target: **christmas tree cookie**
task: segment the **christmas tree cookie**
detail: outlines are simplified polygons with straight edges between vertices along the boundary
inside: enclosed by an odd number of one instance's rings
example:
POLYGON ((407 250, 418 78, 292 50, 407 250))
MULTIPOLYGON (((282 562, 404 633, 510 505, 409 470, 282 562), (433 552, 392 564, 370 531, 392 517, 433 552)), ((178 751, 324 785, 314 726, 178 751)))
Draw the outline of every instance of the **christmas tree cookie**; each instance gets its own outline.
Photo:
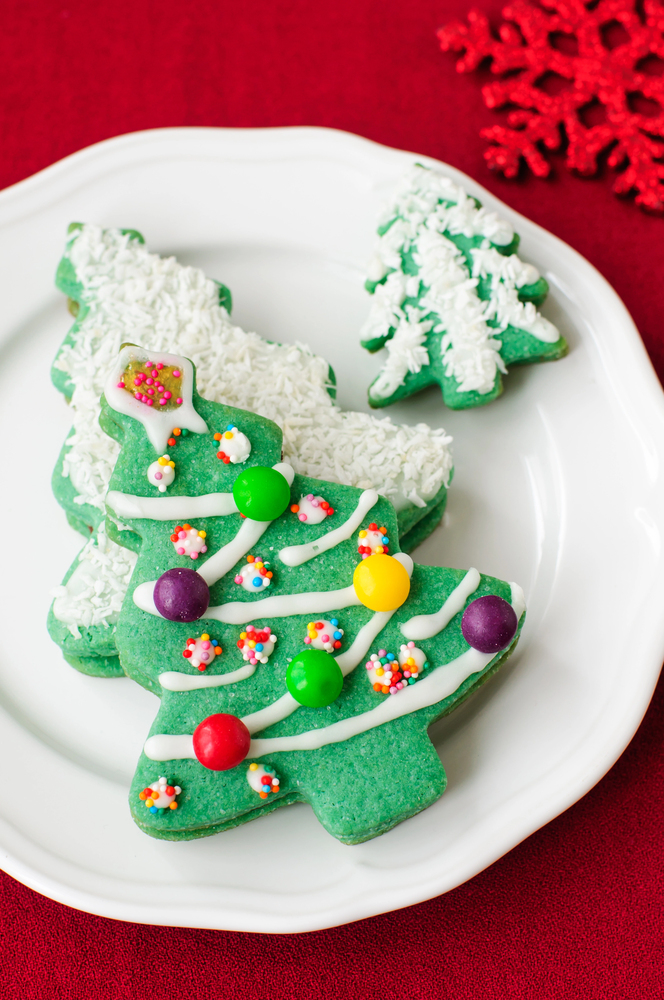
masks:
MULTIPOLYGON (((114 636, 118 614, 142 539, 119 516, 106 517, 105 498, 118 448, 99 428, 99 398, 121 344, 132 341, 150 350, 178 351, 194 360, 201 370, 202 388, 208 398, 254 412, 275 422, 282 429, 284 458, 299 473, 378 491, 396 505, 402 547, 412 549, 424 539, 441 519, 452 470, 449 435, 426 426, 404 427, 360 413, 341 411, 334 403, 334 375, 327 363, 300 345, 275 345, 232 324, 230 291, 198 270, 149 252, 140 234, 131 230, 105 230, 93 225, 73 225, 56 277, 58 287, 68 296, 75 320, 56 356, 51 373, 55 386, 69 399, 74 423, 53 475, 53 489, 71 524, 84 535, 87 543, 56 591, 48 629, 70 663, 85 672, 101 676, 121 676, 114 636)), ((232 471, 246 458, 249 437, 244 414, 241 422, 217 430, 217 460, 232 471)), ((161 398, 173 389, 146 374, 135 389, 162 408, 161 398)), ((164 454, 153 458, 155 482, 166 488, 170 465, 159 466, 164 454)), ((181 442, 173 419, 174 442, 181 442)))
POLYGON ((366 285, 373 298, 370 314, 362 330, 362 345, 373 353, 386 345, 388 354, 384 367, 369 388, 370 405, 380 408, 438 382, 446 405, 454 410, 486 404, 500 395, 509 365, 555 360, 567 353, 567 345, 557 328, 537 311, 548 293, 548 285, 533 266, 525 263, 516 255, 519 239, 509 223, 481 207, 480 203, 442 174, 417 164, 404 178, 378 229, 379 240, 366 285))
POLYGON ((222 831, 294 802, 308 802, 327 831, 348 845, 371 839, 431 804, 445 791, 446 775, 426 730, 434 720, 451 711, 495 671, 515 646, 525 613, 520 587, 469 571, 419 566, 399 548, 397 518, 392 504, 371 487, 363 489, 300 475, 282 457, 282 431, 269 420, 199 396, 190 360, 174 354, 125 345, 111 366, 100 421, 119 446, 106 500, 109 512, 142 542, 117 625, 115 640, 125 674, 160 697, 160 706, 139 761, 129 797, 133 818, 148 835, 169 840, 191 839, 222 831), (217 436, 228 427, 242 428, 252 448, 243 462, 219 461, 217 436), (175 389, 163 404, 134 383, 140 369, 175 389), (173 472, 163 492, 151 470, 161 456, 173 472), (182 430, 174 446, 173 424, 182 430))

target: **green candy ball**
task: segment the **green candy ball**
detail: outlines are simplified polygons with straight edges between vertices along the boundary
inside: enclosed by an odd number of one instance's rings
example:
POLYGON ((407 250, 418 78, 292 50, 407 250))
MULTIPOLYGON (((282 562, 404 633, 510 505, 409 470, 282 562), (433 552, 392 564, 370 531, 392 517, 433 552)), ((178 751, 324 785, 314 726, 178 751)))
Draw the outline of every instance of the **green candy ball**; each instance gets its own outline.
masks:
POLYGON ((287 667, 286 684, 291 695, 302 705, 308 707, 323 707, 332 703, 340 694, 343 684, 343 675, 334 657, 325 651, 316 649, 307 649, 296 656, 287 667))
POLYGON ((271 521, 279 517, 288 507, 290 500, 290 487, 285 477, 278 471, 269 467, 255 466, 242 471, 237 477, 233 485, 233 496, 239 511, 247 517, 257 521, 271 521))

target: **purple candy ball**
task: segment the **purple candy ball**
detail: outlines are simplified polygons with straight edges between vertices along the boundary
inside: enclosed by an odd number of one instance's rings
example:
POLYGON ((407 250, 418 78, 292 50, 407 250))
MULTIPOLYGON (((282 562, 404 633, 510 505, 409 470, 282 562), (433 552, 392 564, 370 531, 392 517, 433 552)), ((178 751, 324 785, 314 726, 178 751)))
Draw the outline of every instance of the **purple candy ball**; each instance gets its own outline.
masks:
POLYGON ((200 619, 208 609, 210 596, 208 586, 204 579, 194 570, 176 568, 166 571, 157 581, 154 588, 154 603, 160 614, 168 620, 180 622, 190 622, 200 619))
POLYGON ((515 611, 508 602, 495 595, 488 595, 472 601, 464 611, 461 625, 463 636, 471 647, 483 653, 496 653, 508 646, 516 633, 518 622, 515 611))

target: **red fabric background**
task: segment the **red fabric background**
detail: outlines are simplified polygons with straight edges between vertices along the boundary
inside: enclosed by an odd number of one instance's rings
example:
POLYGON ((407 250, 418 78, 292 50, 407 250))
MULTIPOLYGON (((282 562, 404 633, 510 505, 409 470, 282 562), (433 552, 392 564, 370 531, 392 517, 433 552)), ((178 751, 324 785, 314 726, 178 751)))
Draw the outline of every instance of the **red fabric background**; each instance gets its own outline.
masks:
MULTIPOLYGON (((568 176, 557 157, 555 176, 545 183, 525 176, 516 184, 487 173, 478 129, 497 118, 481 104, 478 77, 456 75, 453 56, 438 52, 434 29, 468 10, 463 0, 338 0, 323 6, 304 0, 188 0, 118 0, 101 6, 85 0, 3 0, 0 36, 0 187, 7 186, 91 143, 136 129, 181 125, 240 126, 322 125, 345 129, 384 143, 439 157, 475 177, 505 201, 564 239, 593 262, 619 292, 634 317, 661 378, 664 373, 664 337, 659 320, 664 302, 664 222, 611 195, 608 175, 590 181, 568 176)), ((0 996, 26 1000, 60 998, 244 998, 248 1000, 366 998, 534 998, 640 998, 661 996, 664 884, 664 689, 661 685, 640 731, 613 770, 586 798, 475 879, 447 895, 405 910, 329 931, 282 937, 139 926, 88 916, 43 898, 0 874, 0 996)), ((483 0, 480 5, 497 20, 501 4, 483 0)))

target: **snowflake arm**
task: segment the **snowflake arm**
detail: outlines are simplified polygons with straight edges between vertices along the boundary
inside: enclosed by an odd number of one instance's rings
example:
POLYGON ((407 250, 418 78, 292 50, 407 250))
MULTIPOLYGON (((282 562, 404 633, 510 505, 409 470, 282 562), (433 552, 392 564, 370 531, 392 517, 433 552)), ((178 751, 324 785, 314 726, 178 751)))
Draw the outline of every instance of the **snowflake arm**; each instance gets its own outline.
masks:
POLYGON ((617 194, 636 192, 636 203, 646 210, 661 213, 664 209, 664 147, 664 80, 643 70, 643 61, 649 57, 664 58, 664 6, 657 0, 645 0, 643 21, 633 0, 603 0, 591 9, 580 0, 544 0, 541 7, 528 0, 517 0, 503 9, 504 20, 495 39, 487 18, 476 10, 469 12, 468 25, 455 21, 437 32, 442 50, 464 53, 457 63, 458 73, 475 70, 484 59, 490 59, 492 73, 503 78, 488 84, 481 89, 486 106, 495 110, 512 105, 506 123, 483 129, 480 135, 491 143, 484 155, 489 167, 515 178, 523 159, 537 177, 546 177, 551 169, 542 150, 558 150, 564 133, 567 139, 566 166, 585 176, 596 174, 599 154, 610 149, 609 166, 621 170, 612 187, 617 194), (617 23, 624 33, 623 44, 609 47, 607 30, 617 23), (584 120, 589 107, 599 108, 606 120, 592 125, 584 120))

